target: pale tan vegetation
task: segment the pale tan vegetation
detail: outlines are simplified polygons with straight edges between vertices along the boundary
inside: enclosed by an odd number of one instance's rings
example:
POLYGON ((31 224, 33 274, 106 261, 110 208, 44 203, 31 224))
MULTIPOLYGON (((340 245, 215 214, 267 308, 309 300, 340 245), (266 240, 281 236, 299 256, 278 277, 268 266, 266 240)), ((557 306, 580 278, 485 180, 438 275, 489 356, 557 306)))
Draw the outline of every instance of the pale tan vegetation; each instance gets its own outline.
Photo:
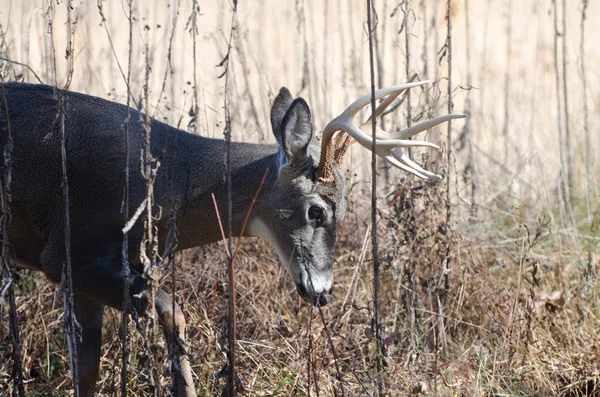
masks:
MULTIPOLYGON (((397 170, 379 169, 379 224, 381 272, 381 305, 386 349, 383 376, 387 395, 508 396, 600 395, 600 312, 597 251, 600 240, 599 152, 600 55, 595 41, 600 33, 600 3, 591 0, 584 26, 581 20, 584 1, 567 1, 564 32, 562 2, 558 1, 558 36, 553 23, 554 6, 551 0, 452 1, 453 38, 452 98, 455 112, 467 112, 470 118, 452 122, 453 148, 446 147, 446 126, 433 131, 427 139, 444 146, 443 155, 414 151, 413 158, 446 177, 437 187, 429 187, 397 170), (558 132, 570 130, 571 165, 561 160, 567 139, 558 132), (446 181, 450 181, 450 225, 446 224, 446 181), (559 80, 555 78, 555 41, 558 37, 559 80), (568 92, 568 126, 564 111, 564 75, 568 92), (572 177, 570 189, 561 181, 569 166, 572 177), (562 38, 567 40, 563 64, 562 38), (586 40, 579 45, 583 26, 586 40), (584 111, 584 83, 588 112, 584 111)), ((347 155, 348 213, 337 244, 334 300, 320 312, 302 302, 265 241, 246 240, 236 260, 239 376, 249 395, 342 395, 373 395, 376 355, 371 323, 373 303, 370 239, 370 154, 356 147, 347 155), (332 356, 329 335, 340 361, 332 356), (336 365, 343 377, 341 386, 336 376, 336 365)), ((125 103, 127 52, 133 46, 131 91, 136 99, 142 97, 146 64, 145 47, 149 47, 149 114, 205 136, 222 137, 224 125, 222 68, 217 67, 226 52, 231 23, 229 1, 198 1, 197 15, 192 15, 192 0, 134 1, 134 40, 129 43, 125 1, 103 1, 104 23, 94 0, 77 4, 72 90, 125 103), (176 18, 170 69, 166 60, 176 18), (198 22, 195 55, 191 26, 198 22)), ((310 104, 316 132, 370 86, 365 1, 257 0, 239 2, 229 73, 229 106, 234 140, 274 142, 268 118, 271 101, 283 84, 310 104)), ((379 87, 406 81, 406 66, 432 82, 385 119, 386 130, 407 125, 406 114, 414 121, 447 113, 446 0, 415 0, 408 2, 377 0, 376 81, 379 87), (405 17, 410 31, 408 50, 403 25, 405 17)), ((199 395, 218 395, 225 382, 217 376, 227 362, 222 330, 227 311, 225 252, 221 243, 178 254, 176 294, 188 318, 190 354, 199 395)), ((57 296, 57 286, 28 271, 20 271, 15 278, 27 396, 62 396, 71 393, 66 345, 62 329, 62 299, 57 296)), ((64 7, 56 7, 54 38, 45 26, 46 0, 0 0, 0 56, 28 65, 46 84, 63 83, 68 66, 63 57, 66 39, 64 7), (56 70, 52 66, 52 45, 57 49, 56 70)), ((121 314, 110 310, 105 320, 100 395, 113 396, 119 391, 121 314)), ((151 395, 147 322, 131 324, 130 395, 151 395)), ((0 344, 0 395, 9 395, 12 388, 11 344, 0 344)), ((0 75, 6 80, 37 81, 33 73, 21 65, 0 60, 0 75)), ((8 335, 7 304, 0 314, 0 337, 8 335)), ((161 371, 164 393, 170 383, 166 353, 161 371)))

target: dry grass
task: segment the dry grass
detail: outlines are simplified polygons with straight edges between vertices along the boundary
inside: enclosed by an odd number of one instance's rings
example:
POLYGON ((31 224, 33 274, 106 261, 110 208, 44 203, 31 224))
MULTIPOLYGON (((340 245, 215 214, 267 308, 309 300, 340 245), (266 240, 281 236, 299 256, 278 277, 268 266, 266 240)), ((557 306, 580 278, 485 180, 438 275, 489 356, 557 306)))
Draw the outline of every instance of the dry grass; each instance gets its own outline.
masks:
MULTIPOLYGON (((388 186, 381 186, 379 231, 382 266, 382 314, 387 346, 384 380, 388 394, 569 396, 600 395, 600 329, 597 249, 600 238, 600 209, 598 197, 598 134, 592 134, 589 146, 585 142, 579 45, 581 2, 569 2, 567 23, 569 103, 574 183, 571 212, 560 200, 559 173, 560 168, 553 61, 554 32, 550 1, 523 0, 512 10, 512 53, 506 55, 506 2, 470 1, 471 10, 454 0, 454 109, 461 111, 470 92, 472 156, 455 138, 455 166, 447 177, 452 183, 452 228, 444 230, 444 186, 428 190, 399 173, 391 173, 388 186), (451 242, 452 268, 447 291, 442 270, 445 238, 451 242), (504 110, 505 73, 509 72, 508 120, 504 110), (477 171, 477 191, 471 196, 473 182, 467 163, 477 171), (466 11, 471 17, 471 33, 464 32, 466 11), (471 65, 466 65, 465 46, 471 49, 471 65), (467 86, 467 73, 472 74, 473 88, 467 86), (591 147, 592 158, 586 159, 586 146, 591 147), (508 136, 501 134, 507 122, 508 136), (591 179, 584 174, 589 164, 591 179)), ((342 372, 345 395, 372 395, 376 353, 371 331, 372 283, 370 248, 364 244, 369 222, 367 154, 355 148, 348 160, 349 210, 337 245, 334 301, 323 309, 325 327, 318 312, 300 301, 290 280, 278 269, 273 251, 259 240, 246 240, 237 259, 239 371, 248 395, 333 395, 341 390, 335 366, 342 372), (340 361, 335 364, 328 340, 328 332, 340 361), (308 359, 312 369, 310 384, 307 372, 308 359)), ((366 10, 362 1, 325 2, 260 0, 240 3, 231 72, 232 127, 235 140, 272 140, 268 122, 269 102, 282 84, 309 100, 317 131, 351 99, 368 91, 368 55, 364 25, 366 10)), ((179 254, 176 293, 188 317, 191 360, 200 395, 217 395, 226 382, 217 375, 226 363, 222 329, 227 309, 225 257, 220 244, 179 254)), ((55 287, 35 273, 21 271, 16 282, 22 336, 27 396, 61 396, 69 394, 68 361, 62 327, 62 304, 55 287)), ((93 1, 80 5, 75 40, 75 72, 71 89, 124 102, 125 84, 116 61, 126 68, 126 20, 121 2, 103 2, 112 49, 93 1)), ((223 125, 221 69, 215 68, 225 51, 231 14, 226 1, 200 3, 197 70, 199 109, 197 131, 206 136, 221 136, 223 125)), ((413 119, 446 111, 446 58, 439 63, 437 53, 445 41, 444 1, 411 1, 411 66, 434 83, 425 91, 412 93, 413 119)), ((30 65, 46 83, 54 82, 43 18, 44 2, 0 0, 0 54, 30 65)), ((150 103, 158 104, 166 65, 166 53, 177 2, 138 3, 133 66, 133 93, 141 96, 145 42, 151 50, 150 103)), ((184 28, 192 2, 181 0, 173 48, 173 70, 155 116, 185 127, 188 123, 194 82, 191 37, 184 28)), ((381 82, 385 85, 404 81, 405 37, 399 32, 403 12, 390 16, 398 2, 377 1, 381 82)), ((599 128, 600 56, 592 39, 600 33, 593 16, 600 15, 600 4, 591 1, 587 20, 585 51, 591 132, 599 128)), ((119 312, 106 311, 100 393, 114 396, 118 390, 120 370, 119 312)), ((150 395, 148 324, 144 319, 132 325, 130 395, 150 395)), ((0 396, 11 391, 10 344, 0 344, 0 396)), ((0 61, 0 70, 6 79, 35 80, 23 67, 0 61)), ((404 124, 405 108, 387 120, 387 129, 404 124)), ((0 336, 7 336, 6 306, 2 306, 0 336)), ((445 142, 444 131, 432 131, 430 141, 445 142)), ((168 388, 168 365, 165 357, 163 385, 168 388)), ((66 76, 65 64, 59 63, 57 77, 66 76)), ((64 40, 57 31, 56 46, 64 49, 64 40)), ((453 123, 457 138, 464 124, 453 123)), ((64 16, 55 15, 55 27, 64 16)))

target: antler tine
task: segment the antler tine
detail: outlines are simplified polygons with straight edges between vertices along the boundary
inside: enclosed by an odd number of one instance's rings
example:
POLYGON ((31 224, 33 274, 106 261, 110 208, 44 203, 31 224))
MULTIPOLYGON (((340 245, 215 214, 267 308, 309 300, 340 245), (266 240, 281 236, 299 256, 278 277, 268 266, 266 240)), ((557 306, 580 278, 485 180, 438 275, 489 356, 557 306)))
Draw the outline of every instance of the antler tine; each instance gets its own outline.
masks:
MULTIPOLYGON (((321 153, 317 178, 325 182, 330 182, 332 179, 331 171, 335 160, 341 161, 341 155, 336 159, 334 155, 335 151, 335 136, 338 131, 348 132, 349 129, 357 130, 353 120, 357 113, 371 102, 371 94, 365 94, 357 99, 338 116, 331 120, 324 129, 322 134, 321 153)), ((416 74, 410 78, 408 83, 383 88, 375 91, 375 99, 387 97, 385 101, 376 108, 376 114, 380 115, 399 94, 406 90, 417 86, 421 86, 428 83, 428 81, 412 82, 418 75, 416 74)), ((346 149, 339 152, 343 155, 346 149)), ((362 145, 368 148, 365 144, 361 142, 362 145)), ((365 135, 366 139, 371 139, 365 135)), ((349 134, 355 138, 353 134, 349 134)))
MULTIPOLYGON (((425 180, 429 180, 430 178, 427 174, 422 173, 417 170, 406 165, 391 155, 383 157, 387 162, 394 166, 425 180)), ((435 174, 433 174, 436 181, 442 178, 435 174)))
MULTIPOLYGON (((354 124, 352 120, 355 115, 363 108, 371 102, 371 94, 365 94, 357 99, 338 116, 329 122, 323 131, 322 150, 326 147, 330 140, 336 132, 342 130, 350 123, 354 124)), ((377 108, 376 112, 378 111, 383 112, 398 95, 407 89, 418 86, 421 86, 428 83, 427 81, 414 82, 416 83, 411 82, 394 86, 383 88, 375 91, 375 98, 379 99, 386 96, 390 96, 377 108)), ((411 79, 416 78, 417 74, 415 74, 411 79)))
MULTIPOLYGON (((415 87, 427 84, 430 81, 424 80, 426 81, 411 82, 383 88, 375 91, 375 100, 390 96, 394 99, 389 100, 388 98, 379 106, 377 108, 376 112, 381 109, 381 112, 401 93, 406 90, 415 87)), ((371 103, 371 94, 364 94, 356 100, 336 118, 331 123, 341 118, 345 121, 348 120, 352 121, 353 117, 363 108, 371 103)))
MULTIPOLYGON (((389 95, 376 109, 375 114, 376 117, 380 117, 387 108, 402 92, 406 90, 406 88, 389 95)), ((411 83, 418 77, 418 73, 414 73, 408 80, 407 83, 411 83)), ((429 83, 428 79, 423 81, 419 82, 419 85, 423 85, 429 83)), ((373 115, 372 113, 367 120, 363 125, 370 122, 373 115)))
POLYGON ((465 114, 447 114, 421 123, 410 127, 400 131, 390 133, 389 136, 394 139, 407 139, 415 135, 420 132, 427 130, 435 126, 452 119, 460 119, 468 116, 465 114))
POLYGON ((421 173, 425 175, 430 179, 436 181, 442 178, 438 175, 428 171, 423 168, 417 163, 413 161, 407 156, 404 153, 401 148, 397 148, 392 150, 392 156, 406 166, 421 173))
MULTIPOLYGON (((341 114, 332 120, 324 129, 323 135, 321 159, 317 173, 318 179, 324 182, 330 182, 333 178, 333 162, 341 163, 343 155, 351 143, 355 141, 369 150, 373 150, 373 137, 366 133, 370 123, 370 119, 359 126, 352 120, 360 110, 371 102, 371 94, 366 94, 357 99, 341 114)), ((409 140, 412 136, 447 121, 467 117, 463 114, 450 114, 435 118, 397 132, 389 134, 379 128, 376 129, 375 153, 384 159, 392 165, 428 181, 437 182, 442 177, 424 169, 405 154, 400 147, 430 147, 440 149, 438 145, 425 141, 409 140)), ((379 117, 390 104, 404 91, 413 87, 422 86, 429 81, 412 82, 418 75, 414 74, 407 83, 378 90, 374 93, 376 99, 385 98, 382 102, 373 112, 371 116, 379 117)))

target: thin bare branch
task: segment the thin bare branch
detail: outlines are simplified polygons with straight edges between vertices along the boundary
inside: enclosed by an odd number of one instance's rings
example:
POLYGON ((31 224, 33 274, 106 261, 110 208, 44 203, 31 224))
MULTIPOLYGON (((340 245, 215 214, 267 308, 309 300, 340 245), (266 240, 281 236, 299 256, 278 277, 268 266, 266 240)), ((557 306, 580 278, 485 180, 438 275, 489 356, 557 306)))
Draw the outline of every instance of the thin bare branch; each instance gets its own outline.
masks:
POLYGON ((1 234, 0 261, 0 303, 7 296, 9 307, 9 335, 12 346, 12 352, 11 356, 13 363, 12 375, 13 383, 12 396, 25 397, 24 387, 22 346, 18 320, 18 312, 14 292, 13 275, 16 268, 16 261, 10 244, 8 240, 8 228, 11 217, 10 205, 11 199, 12 163, 13 139, 11 129, 10 118, 4 83, 4 78, 0 69, 0 103, 6 116, 6 139, 3 151, 3 172, 0 176, 1 180, 0 189, 0 203, 2 214, 0 236, 1 234))
POLYGON ((231 25, 226 55, 218 66, 224 68, 223 72, 220 77, 224 77, 225 81, 224 88, 224 104, 225 126, 224 130, 225 146, 225 157, 226 175, 225 175, 227 191, 227 245, 228 293, 228 353, 229 381, 226 390, 231 397, 235 397, 237 393, 236 362, 236 305, 235 272, 232 236, 233 230, 233 213, 231 155, 231 120, 228 102, 229 90, 229 71, 234 35, 237 24, 236 20, 237 12, 237 0, 233 1, 232 8, 231 25))
POLYGON ((371 178, 372 176, 371 197, 372 247, 373 265, 373 283, 374 295, 373 299, 374 309, 374 333, 376 345, 376 391, 380 396, 384 396, 384 389, 382 372, 384 364, 382 337, 382 327, 381 320, 379 291, 380 283, 380 265, 378 249, 377 216, 377 158, 376 154, 377 128, 377 117, 375 97, 375 80, 374 53, 373 32, 375 28, 372 22, 372 7, 371 0, 367 0, 367 16, 369 47, 370 80, 371 86, 371 107, 373 110, 371 115, 372 137, 371 178))
MULTIPOLYGON (((140 205, 140 211, 135 213, 133 223, 129 218, 129 207, 130 203, 129 194, 130 170, 129 168, 130 158, 130 138, 131 104, 132 97, 130 89, 132 56, 133 46, 133 0, 128 0, 128 14, 127 16, 129 24, 128 51, 128 58, 126 82, 127 90, 126 117, 124 121, 125 133, 125 149, 124 186, 123 209, 124 224, 122 244, 121 261, 121 275, 123 282, 123 308, 121 320, 121 334, 120 334, 122 346, 121 365, 121 375, 120 392, 122 397, 127 397, 129 348, 128 344, 130 304, 129 295, 130 284, 129 245, 128 232, 137 218, 142 212, 144 207, 140 205)), ((106 26, 106 22, 103 19, 103 24, 110 39, 106 26)), ((98 6, 102 14, 100 1, 98 6)))

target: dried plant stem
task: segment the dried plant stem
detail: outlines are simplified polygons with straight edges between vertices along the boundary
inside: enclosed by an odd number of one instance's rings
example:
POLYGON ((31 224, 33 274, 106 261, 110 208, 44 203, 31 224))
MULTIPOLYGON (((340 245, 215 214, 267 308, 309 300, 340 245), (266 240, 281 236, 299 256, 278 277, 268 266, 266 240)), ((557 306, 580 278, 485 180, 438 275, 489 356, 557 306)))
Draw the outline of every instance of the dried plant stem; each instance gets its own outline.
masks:
POLYGON ((7 295, 9 306, 9 339, 12 345, 12 352, 11 356, 13 363, 12 375, 13 383, 13 396, 24 397, 23 361, 22 356, 22 348, 18 322, 18 313, 15 299, 13 277, 16 263, 8 238, 8 227, 11 216, 10 208, 11 198, 12 162, 13 140, 4 83, 4 79, 0 69, 0 103, 6 115, 6 141, 3 150, 3 164, 4 172, 0 176, 1 180, 0 189, 0 202, 2 214, 2 220, 0 233, 2 237, 0 252, 0 301, 7 295))
POLYGON ((66 123, 67 101, 66 92, 69 88, 74 70, 74 31, 76 20, 72 21, 72 12, 78 12, 73 6, 72 1, 68 0, 65 4, 67 12, 67 41, 66 45, 67 75, 63 89, 58 88, 57 63, 56 49, 54 44, 53 19, 55 10, 53 2, 50 3, 46 13, 48 30, 51 35, 55 92, 58 103, 58 115, 60 134, 61 164, 62 174, 61 173, 62 184, 64 219, 64 262, 62 267, 60 288, 63 294, 64 314, 63 325, 67 340, 70 365, 73 382, 74 396, 79 397, 79 387, 78 380, 79 376, 77 342, 81 337, 80 327, 75 317, 71 258, 70 199, 67 169, 66 130, 66 123))
MULTIPOLYGON (((311 383, 311 368, 312 362, 311 364, 312 348, 312 336, 311 332, 312 324, 312 310, 309 310, 308 313, 309 320, 308 318, 307 333, 308 341, 306 355, 307 385, 307 397, 310 397, 311 383)), ((317 392, 318 396, 318 384, 315 376, 315 385, 317 392)))
MULTIPOLYGON (((443 0, 434 0, 431 19, 431 26, 433 30, 433 34, 428 34, 427 37, 433 36, 433 42, 434 54, 438 54, 440 47, 440 31, 439 27, 440 25, 438 18, 438 11, 443 0)), ((432 68, 433 76, 426 76, 431 80, 436 82, 437 86, 436 89, 431 90, 432 94, 432 102, 434 107, 436 107, 442 94, 439 84, 441 78, 442 68, 438 67, 432 68)), ((442 161, 441 156, 434 152, 433 161, 441 164, 442 161)), ((434 139, 439 139, 441 142, 441 133, 440 129, 434 129, 435 133, 434 139)))
MULTIPOLYGON (((360 72, 361 68, 360 63, 358 57, 350 56, 350 69, 352 73, 352 84, 356 87, 364 88, 364 84, 361 77, 360 72)), ((348 34, 350 41, 350 53, 355 54, 359 53, 360 49, 358 47, 355 36, 351 33, 348 34)), ((347 7, 348 11, 348 19, 353 22, 354 19, 354 7, 347 7)))
POLYGON ((329 113, 330 108, 329 103, 328 91, 329 87, 327 87, 328 79, 328 49, 327 45, 329 41, 327 38, 329 37, 328 32, 328 22, 327 20, 329 12, 329 1, 322 1, 324 7, 323 14, 324 21, 323 22, 323 34, 322 47, 323 67, 321 79, 323 83, 323 87, 322 89, 323 95, 323 99, 322 108, 325 113, 329 113))
POLYGON ((0 60, 13 64, 14 64, 25 67, 29 73, 30 71, 41 85, 42 84, 44 83, 42 81, 37 74, 28 64, 19 62, 3 57, 0 56, 0 60))
MULTIPOLYGON (((130 305, 129 296, 130 280, 129 247, 128 230, 123 232, 122 249, 122 260, 121 275, 123 282, 123 305, 121 329, 122 356, 121 359, 121 376, 120 391, 122 397, 127 397, 129 348, 128 343, 128 336, 130 305)), ((125 134, 125 157, 126 159, 124 171, 124 195, 123 199, 124 225, 129 221, 129 191, 130 171, 129 167, 130 155, 131 90, 130 90, 132 53, 133 49, 133 0, 128 0, 128 14, 127 16, 129 24, 128 51, 128 64, 126 81, 127 89, 126 118, 124 122, 125 134)))
MULTIPOLYGON (((346 88, 345 87, 348 80, 348 69, 350 66, 343 60, 346 60, 348 36, 346 34, 345 23, 339 23, 340 34, 338 35, 339 39, 339 45, 342 62, 341 69, 341 75, 342 87, 346 88)), ((336 5, 340 13, 344 8, 341 3, 346 1, 344 0, 337 0, 336 5)), ((348 94, 346 89, 344 89, 344 98, 343 96, 344 103, 348 102, 348 94)), ((342 20, 343 16, 339 15, 340 20, 342 20)))
POLYGON ((557 111, 556 115, 557 119, 557 127, 560 149, 560 158, 561 168, 559 174, 560 179, 559 196, 561 213, 563 213, 569 205, 568 189, 567 157, 564 144, 565 140, 562 117, 563 113, 562 111, 560 90, 561 84, 560 79, 559 56, 559 38, 561 34, 559 31, 558 22, 558 9, 557 0, 552 0, 553 6, 554 36, 554 60, 555 82, 555 88, 557 111))
MULTIPOLYGON (((405 70, 406 78, 409 79, 411 78, 411 63, 410 40, 411 34, 409 20, 410 15, 412 11, 411 7, 410 0, 405 0, 404 9, 404 14, 403 27, 405 39, 405 70)), ((412 124, 412 114, 411 91, 410 89, 406 91, 406 113, 407 127, 410 127, 412 124)), ((412 157, 412 149, 410 146, 408 149, 409 157, 412 157)))
POLYGON ((259 112, 259 108, 257 105, 252 92, 250 79, 249 78, 250 76, 248 64, 246 60, 245 51, 243 43, 243 40, 239 39, 235 43, 236 52, 243 71, 242 75, 246 87, 244 95, 250 103, 250 110, 255 122, 256 127, 256 131, 258 131, 259 137, 259 141, 265 141, 267 138, 266 134, 264 133, 265 129, 261 127, 259 112))
POLYGON ((472 109, 471 96, 473 83, 471 57, 470 22, 470 7, 469 0, 465 0, 465 30, 466 40, 465 44, 466 68, 467 90, 465 101, 465 109, 464 113, 468 115, 465 121, 465 124, 461 138, 466 144, 468 149, 467 158, 467 162, 464 173, 468 176, 471 189, 470 212, 473 221, 476 217, 477 213, 476 203, 477 197, 476 193, 477 189, 477 176, 475 168, 475 163, 473 149, 473 141, 471 125, 471 117, 472 109))
POLYGON ((137 107, 139 107, 138 103, 132 95, 126 74, 123 70, 117 55, 112 39, 112 37, 109 31, 106 21, 107 21, 104 12, 102 5, 103 4, 100 0, 98 3, 98 8, 101 19, 101 25, 103 26, 107 36, 108 41, 116 63, 120 73, 123 80, 126 84, 126 88, 128 92, 128 96, 130 101, 137 107))
POLYGON ((510 148, 508 133, 510 118, 509 104, 510 96, 510 86, 512 47, 512 22, 513 0, 509 0, 507 3, 506 30, 506 65, 504 79, 504 115, 502 131, 502 135, 504 142, 504 161, 510 164, 509 158, 510 148))
MULTIPOLYGON (((380 41, 378 28, 373 31, 373 35, 376 66, 376 71, 377 87, 380 88, 384 87, 384 74, 383 70, 384 64, 383 55, 383 50, 385 47, 384 41, 386 36, 385 33, 385 25, 382 23, 382 33, 381 44, 380 41)), ((391 184, 391 174, 390 172, 391 168, 387 162, 383 162, 382 166, 384 173, 385 186, 391 184)), ((385 130, 385 118, 383 117, 379 120, 381 129, 385 130)), ((386 18, 386 12, 385 7, 387 3, 383 0, 383 5, 384 9, 382 14, 384 19, 386 18)), ((372 5, 374 11, 375 7, 375 0, 372 0, 372 5)), ((379 20, 377 20, 377 24, 379 24, 379 20)))
MULTIPOLYGON (((410 259, 411 265, 406 267, 408 271, 407 277, 410 300, 407 308, 410 318, 411 342, 412 348, 416 348, 418 343, 417 326, 417 315, 416 308, 418 296, 413 285, 418 284, 418 257, 419 245, 416 236, 410 240, 414 242, 411 247, 412 254, 410 259)), ((411 28, 409 21, 410 16, 412 12, 410 0, 405 0, 404 32, 405 40, 405 72, 407 81, 412 80, 414 76, 411 77, 411 50, 410 46, 411 28)), ((412 112, 411 89, 406 91, 406 125, 408 129, 412 126, 412 112)), ((417 215, 412 195, 408 195, 407 200, 411 200, 409 212, 410 222, 413 226, 418 223, 416 219, 417 215)), ((409 157, 412 157, 413 152, 410 147, 408 149, 409 157)))
MULTIPOLYGON (((321 307, 318 303, 318 297, 317 299, 317 308, 319 312, 328 341, 330 349, 332 353, 336 370, 336 377, 338 380, 340 386, 341 396, 345 396, 345 392, 342 375, 339 369, 339 359, 329 330, 321 307)), ((309 344, 308 357, 309 361, 308 370, 308 374, 309 380, 308 384, 310 385, 310 366, 311 346, 312 340, 310 336, 310 330, 312 315, 313 314, 309 313, 309 326, 308 330, 309 334, 309 344)), ((306 268, 308 279, 312 288, 314 289, 313 281, 311 273, 309 269, 310 268, 306 268)), ((316 376, 315 378, 315 385, 317 385, 316 376)))
POLYGON ((586 73, 585 34, 585 23, 587 16, 587 9, 589 5, 589 0, 583 0, 583 5, 581 13, 581 29, 580 50, 581 68, 582 90, 583 111, 585 152, 585 163, 587 188, 586 191, 586 198, 587 214, 590 218, 592 213, 591 205, 593 193, 592 192, 592 159, 589 118, 589 110, 587 90, 588 86, 586 73))
POLYGON ((200 11, 200 5, 198 4, 198 0, 193 0, 192 5, 192 12, 188 20, 186 27, 192 36, 193 58, 193 79, 194 83, 192 100, 193 120, 191 127, 192 132, 199 132, 199 115, 198 92, 198 86, 197 71, 198 67, 197 62, 197 39, 198 31, 197 18, 200 11))
POLYGON ((302 37, 301 54, 300 54, 303 63, 301 75, 301 85, 300 90, 302 93, 306 88, 309 92, 309 96, 312 97, 311 93, 310 82, 310 77, 308 55, 308 44, 306 28, 306 21, 304 1, 302 0, 296 0, 295 8, 296 12, 297 22, 297 34, 302 37))
POLYGON ((139 120, 144 132, 144 146, 142 166, 146 187, 146 196, 144 212, 144 237, 140 251, 140 260, 144 267, 143 276, 148 282, 150 289, 150 299, 148 304, 150 309, 150 341, 152 364, 150 370, 154 396, 162 396, 160 384, 160 364, 159 349, 153 348, 158 345, 159 323, 155 309, 156 292, 158 288, 158 238, 153 220, 154 196, 154 184, 159 164, 153 156, 151 150, 151 118, 148 114, 150 109, 149 103, 150 77, 151 69, 149 39, 149 29, 145 29, 145 71, 142 97, 138 103, 144 108, 145 112, 140 109, 139 120))
MULTIPOLYGON (((429 63, 428 43, 429 43, 427 12, 427 2, 424 0, 420 0, 419 6, 422 12, 423 18, 423 34, 421 54, 421 59, 423 63, 422 69, 423 75, 427 77, 429 75, 428 71, 429 63)), ((431 96, 426 94, 425 99, 427 107, 427 112, 430 112, 431 104, 431 96)))
POLYGON ((171 32, 168 43, 169 43, 167 51, 166 58, 167 63, 165 68, 165 72, 163 77, 161 89, 158 98, 154 111, 152 115, 153 120, 158 110, 165 91, 169 75, 173 74, 172 56, 173 52, 173 45, 176 29, 177 31, 177 26, 179 10, 180 5, 179 1, 175 0, 176 6, 170 8, 173 14, 172 21, 171 32))
MULTIPOLYGON (((376 140, 376 112, 373 111, 371 116, 372 128, 372 153, 371 164, 372 178, 371 201, 372 244, 373 267, 374 311, 374 320, 376 347, 376 392, 380 396, 384 396, 383 378, 382 374, 384 357, 383 356, 382 331, 379 297, 380 277, 380 264, 378 251, 377 226, 377 181, 376 140)), ((376 110, 375 95, 375 79, 373 34, 374 28, 372 21, 372 7, 371 0, 367 0, 367 17, 368 29, 371 95, 371 108, 376 110)))
POLYGON ((226 55, 220 64, 225 69, 221 76, 225 78, 224 91, 224 104, 225 126, 224 132, 225 144, 225 155, 227 198, 227 252, 228 288, 228 357, 229 375, 228 396, 235 397, 237 392, 236 375, 236 301, 235 278, 235 272, 232 237, 233 217, 232 201, 231 150, 231 120, 228 102, 229 73, 229 69, 231 58, 231 51, 236 27, 237 5, 237 0, 234 0, 232 6, 231 26, 226 55))
MULTIPOLYGON (((452 135, 452 120, 448 120, 447 125, 446 163, 447 167, 446 194, 446 216, 444 230, 445 228, 445 257, 444 280, 444 288, 446 292, 450 290, 451 255, 450 232, 450 223, 452 214, 451 207, 451 177, 452 135)), ((448 105, 447 109, 448 114, 452 114, 454 107, 452 97, 452 25, 451 9, 452 5, 451 0, 447 0, 446 14, 447 24, 447 29, 446 46, 448 66, 448 81, 447 85, 448 105)))
MULTIPOLYGON (((562 83, 564 106, 563 108, 565 117, 565 139, 564 143, 565 147, 566 165, 566 196, 568 204, 568 210, 572 216, 571 198, 571 194, 573 186, 573 170, 571 144, 571 137, 568 92, 568 88, 567 49, 568 45, 567 40, 567 26, 566 22, 567 18, 567 13, 566 0, 562 0, 563 13, 562 20, 562 64, 563 68, 562 83)), ((574 219, 573 220, 573 224, 575 224, 574 219)))
MULTIPOLYGON (((487 70, 488 48, 489 47, 488 42, 489 33, 491 0, 486 0, 484 15, 484 23, 482 39, 483 45, 481 56, 481 61, 479 71, 479 85, 484 87, 487 83, 487 70)), ((485 102, 486 96, 483 90, 479 90, 478 106, 479 108, 479 122, 478 129, 483 132, 486 126, 485 119, 486 121, 485 108, 485 102)))
MULTIPOLYGON (((408 20, 412 11, 410 4, 410 0, 405 0, 404 5, 404 21, 403 25, 404 33, 404 61, 406 77, 407 81, 411 77, 410 50, 410 35, 411 37, 410 26, 408 20)), ((406 90, 406 119, 407 127, 410 127, 412 124, 412 116, 411 95, 410 90, 406 90)), ((409 146, 409 154, 413 154, 412 153, 409 146)))
MULTIPOLYGON (((334 362, 336 371, 336 377, 338 380, 340 386, 341 396, 343 397, 345 396, 345 392, 342 374, 340 373, 339 358, 335 349, 333 341, 331 337, 331 334, 326 322, 322 309, 319 305, 317 308, 319 312, 324 328, 328 341, 332 354, 334 358, 334 362)), ((312 285, 312 278, 311 283, 312 285)))

